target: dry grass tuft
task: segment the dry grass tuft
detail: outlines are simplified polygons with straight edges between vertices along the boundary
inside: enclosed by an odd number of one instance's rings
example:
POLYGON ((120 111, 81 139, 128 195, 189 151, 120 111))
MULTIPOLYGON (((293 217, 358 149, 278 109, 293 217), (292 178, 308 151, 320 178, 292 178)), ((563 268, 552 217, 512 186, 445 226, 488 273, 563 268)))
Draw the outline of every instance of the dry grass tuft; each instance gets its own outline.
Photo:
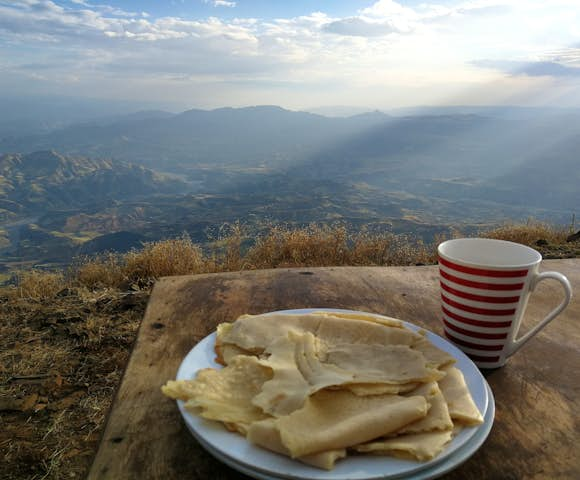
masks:
POLYGON ((530 220, 524 224, 509 223, 487 231, 481 232, 479 236, 484 238, 488 238, 511 241, 533 247, 544 242, 551 244, 561 244, 566 242, 566 238, 570 233, 569 228, 532 220, 530 220))
POLYGON ((273 227, 268 234, 257 239, 254 246, 246 253, 247 264, 253 268, 302 267, 356 265, 373 265, 377 266, 394 265, 408 265, 432 263, 435 261, 435 245, 426 245, 420 240, 390 233, 371 233, 365 230, 350 234, 344 226, 323 226, 311 225, 301 229, 287 229, 280 227, 273 227))
POLYGON ((42 301, 52 297, 67 285, 64 275, 60 272, 48 272, 36 270, 18 272, 16 276, 17 282, 17 288, 12 292, 19 298, 42 301))
POLYGON ((247 263, 256 269, 294 266, 299 267, 307 266, 344 265, 348 250, 346 229, 341 226, 332 227, 311 225, 311 226, 299 229, 290 229, 283 227, 275 226, 265 235, 256 239, 255 245, 247 252, 247 263))
POLYGON ((124 281, 123 262, 122 256, 114 253, 107 253, 94 258, 81 258, 73 268, 73 274, 79 285, 92 289, 96 288, 117 287, 121 285, 124 281))
MULTIPOLYGON (((460 232, 452 230, 448 236, 439 235, 431 244, 408 235, 397 235, 389 232, 375 233, 364 229, 352 232, 343 225, 311 225, 301 228, 291 228, 280 226, 271 226, 267 232, 255 238, 250 237, 238 223, 225 226, 206 253, 187 236, 145 244, 141 250, 135 250, 123 255, 108 253, 97 257, 79 259, 66 278, 63 273, 52 273, 33 271, 19 273, 16 293, 19 297, 39 300, 49 298, 68 285, 85 287, 93 290, 106 288, 125 289, 134 284, 144 287, 151 285, 155 279, 165 276, 286 267, 306 267, 351 265, 398 266, 437 263, 436 246, 448 238, 456 238, 462 236, 460 232)), ((529 220, 526 224, 510 223, 481 233, 477 236, 513 241, 534 247, 545 245, 564 245, 569 232, 567 228, 529 220)))
POLYGON ((124 258, 123 274, 130 281, 153 279, 165 276, 179 275, 200 273, 206 271, 206 263, 200 248, 192 242, 190 238, 186 236, 181 238, 149 243, 145 244, 142 250, 129 252, 124 258))

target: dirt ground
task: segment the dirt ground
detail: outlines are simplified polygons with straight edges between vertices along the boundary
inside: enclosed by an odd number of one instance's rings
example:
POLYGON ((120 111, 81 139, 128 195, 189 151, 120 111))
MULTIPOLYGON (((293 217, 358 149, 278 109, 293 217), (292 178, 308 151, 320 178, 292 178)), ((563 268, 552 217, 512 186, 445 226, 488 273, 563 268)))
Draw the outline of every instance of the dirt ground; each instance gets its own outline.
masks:
POLYGON ((0 296, 1 340, 0 363, 0 479, 66 479, 84 478, 90 466, 108 410, 120 379, 148 299, 148 293, 140 291, 123 292, 111 291, 90 292, 77 289, 65 288, 50 299, 38 301, 0 296))

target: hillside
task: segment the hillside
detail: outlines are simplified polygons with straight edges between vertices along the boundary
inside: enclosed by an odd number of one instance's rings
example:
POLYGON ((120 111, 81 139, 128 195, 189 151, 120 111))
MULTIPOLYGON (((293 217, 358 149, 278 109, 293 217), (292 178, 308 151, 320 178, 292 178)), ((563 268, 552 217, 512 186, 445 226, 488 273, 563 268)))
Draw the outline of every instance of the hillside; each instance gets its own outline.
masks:
POLYGON ((50 210, 59 209, 75 209, 112 200, 125 200, 158 193, 174 193, 180 189, 180 182, 168 179, 142 166, 111 160, 66 156, 51 150, 34 152, 27 154, 8 154, 0 157, 0 219, 6 221, 13 217, 38 215, 50 210))
MULTIPOLYGON (((185 183, 175 178, 170 179, 142 166, 113 160, 61 155, 54 151, 39 151, 28 154, 8 154, 0 157, 0 273, 9 271, 21 262, 32 264, 69 262, 75 255, 103 250, 103 245, 118 246, 120 251, 136 243, 131 235, 122 237, 123 243, 96 240, 81 250, 80 245, 98 236, 99 232, 64 227, 52 228, 56 219, 65 219, 83 212, 94 212, 121 203, 161 195, 176 194, 185 189, 185 183)), ((114 217, 109 216, 105 234, 118 231, 114 217)))

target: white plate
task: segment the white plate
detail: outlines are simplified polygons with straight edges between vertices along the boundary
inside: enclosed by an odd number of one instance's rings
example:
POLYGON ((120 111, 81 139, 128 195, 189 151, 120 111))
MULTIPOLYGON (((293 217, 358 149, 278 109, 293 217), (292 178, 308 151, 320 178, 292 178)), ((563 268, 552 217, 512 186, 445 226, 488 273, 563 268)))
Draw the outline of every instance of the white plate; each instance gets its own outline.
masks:
MULTIPOLYGON (((488 393, 490 400, 483 424, 479 426, 476 433, 468 443, 442 461, 430 467, 412 474, 412 480, 428 480, 437 478, 453 470, 470 458, 481 446, 487 438, 491 430, 493 424, 495 413, 495 406, 492 393, 488 384, 487 387, 488 393)), ((216 458, 232 468, 253 478, 261 480, 283 480, 283 477, 277 477, 263 473, 237 462, 213 449, 212 447, 201 440, 202 446, 216 458)), ((411 479, 405 475, 397 478, 400 480, 411 479)))
MULTIPOLYGON (((233 463, 257 474, 273 477, 297 480, 311 479, 358 480, 390 479, 409 475, 413 473, 428 469, 445 460, 469 442, 483 426, 464 428, 438 457, 428 462, 413 462, 392 457, 352 456, 338 462, 332 471, 323 471, 266 450, 251 444, 240 435, 228 431, 218 422, 209 421, 191 414, 184 409, 182 401, 178 401, 179 410, 192 434, 215 456, 229 459, 223 463, 233 463)), ((457 360, 456 365, 463 373, 474 400, 482 415, 486 417, 490 399, 487 383, 478 369, 466 355, 447 341, 431 332, 427 332, 427 336, 433 344, 454 356, 457 360)), ((183 361, 177 373, 177 380, 193 379, 200 368, 223 368, 215 360, 214 346, 215 340, 215 332, 202 340, 190 351, 183 361)), ((309 313, 317 309, 286 310, 282 313, 309 313)), ((403 321, 406 327, 416 331, 419 327, 403 321)), ((333 309, 333 311, 348 311, 333 309)), ((332 309, 318 309, 328 311, 332 309)))

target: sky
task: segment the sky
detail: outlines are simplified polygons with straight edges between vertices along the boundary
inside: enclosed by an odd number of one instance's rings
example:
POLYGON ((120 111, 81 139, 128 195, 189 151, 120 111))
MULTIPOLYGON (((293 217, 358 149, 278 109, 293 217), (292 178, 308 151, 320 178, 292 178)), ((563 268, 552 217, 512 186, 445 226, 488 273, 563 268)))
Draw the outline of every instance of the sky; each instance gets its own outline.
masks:
POLYGON ((215 108, 224 106, 277 105, 291 109, 346 106, 386 110, 398 107, 456 105, 511 105, 580 107, 580 0, 380 0, 376 1, 234 0, 0 0, 0 93, 4 95, 54 95, 96 99, 141 101, 188 108, 215 108))

